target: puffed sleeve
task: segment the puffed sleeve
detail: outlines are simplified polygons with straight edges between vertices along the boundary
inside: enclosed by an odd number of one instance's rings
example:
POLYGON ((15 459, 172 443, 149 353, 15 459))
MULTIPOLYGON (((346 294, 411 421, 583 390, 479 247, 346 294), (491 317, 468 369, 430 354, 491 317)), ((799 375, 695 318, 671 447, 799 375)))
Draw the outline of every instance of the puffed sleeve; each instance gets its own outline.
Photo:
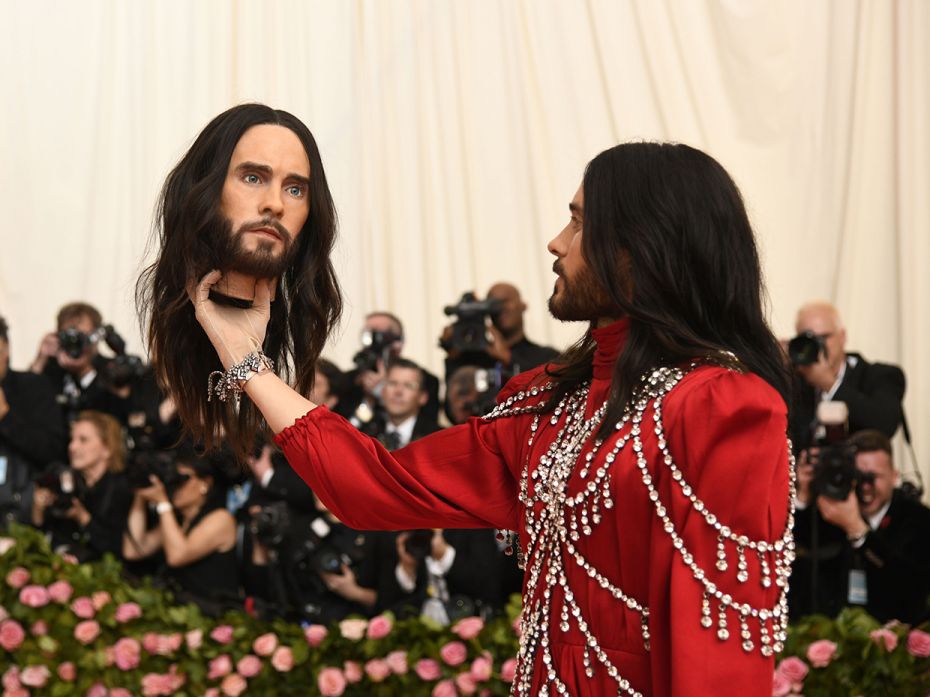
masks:
MULTIPOLYGON (((728 568, 718 571, 719 533, 712 523, 718 523, 749 540, 773 543, 783 537, 788 519, 790 474, 786 430, 786 407, 778 393, 756 375, 704 367, 687 376, 667 398, 662 419, 672 461, 683 475, 679 483, 668 465, 658 459, 654 475, 669 518, 684 547, 678 550, 664 520, 654 517, 653 538, 661 540, 652 559, 652 579, 668 579, 652 586, 650 597, 654 694, 669 697, 738 694, 744 697, 770 697, 775 658, 763 656, 760 620, 750 614, 742 627, 740 613, 728 606, 721 625, 721 601, 709 594, 710 627, 702 627, 702 609, 706 588, 697 577, 702 575, 736 603, 771 611, 778 603, 780 589, 775 580, 775 552, 763 554, 769 573, 765 574, 759 553, 748 545, 743 547, 747 579, 740 580, 739 543, 726 539, 723 548, 728 568), (717 636, 722 627, 726 628, 726 641, 717 636), (748 628, 750 645, 741 633, 748 628), (772 584, 763 586, 766 574, 772 584)), ((775 628, 769 619, 765 632, 773 646, 775 628)))

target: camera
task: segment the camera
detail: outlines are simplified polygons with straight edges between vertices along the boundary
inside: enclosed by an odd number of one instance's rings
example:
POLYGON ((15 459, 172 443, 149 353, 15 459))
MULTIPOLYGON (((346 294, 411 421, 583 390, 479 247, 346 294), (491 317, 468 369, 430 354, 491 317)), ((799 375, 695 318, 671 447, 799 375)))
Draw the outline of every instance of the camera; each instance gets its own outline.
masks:
POLYGON ((85 352, 87 348, 97 343, 104 335, 104 331, 102 327, 89 334, 82 332, 75 328, 68 328, 62 330, 57 333, 58 342, 61 350, 72 359, 79 359, 85 352))
POLYGON ((789 358, 794 365, 799 366, 811 365, 817 362, 822 354, 826 357, 827 353, 824 338, 815 334, 811 331, 804 331, 789 341, 788 346, 788 354, 789 358))
POLYGON ((125 387, 145 375, 146 368, 144 362, 139 356, 127 354, 125 342, 112 326, 108 324, 103 327, 103 338, 108 347, 114 352, 115 358, 106 365, 105 378, 110 385, 117 388, 125 387))
POLYGON ((86 483, 80 474, 68 466, 61 464, 54 464, 34 477, 35 486, 47 489, 54 495, 54 500, 47 510, 49 514, 55 517, 62 518, 66 516, 67 512, 73 505, 73 500, 82 498, 86 490, 86 483))
POLYGON ((432 530, 428 529, 410 530, 408 536, 404 544, 405 551, 418 561, 425 559, 430 553, 432 549, 432 541, 434 534, 432 530))
POLYGON ((126 476, 129 486, 133 491, 151 486, 150 476, 154 475, 162 482, 169 498, 173 496, 174 492, 189 479, 189 475, 178 472, 174 456, 171 452, 157 451, 136 451, 131 454, 126 471, 126 476))
POLYGON ((460 352, 483 352, 490 344, 487 335, 487 319, 492 318, 498 314, 502 307, 502 302, 497 299, 478 300, 473 292, 465 292, 457 304, 444 307, 444 313, 448 316, 455 316, 456 320, 452 326, 452 335, 448 342, 443 342, 442 347, 447 350, 454 350, 460 352))
POLYGON ((379 359, 386 364, 391 345, 403 338, 391 332, 374 331, 366 330, 361 333, 361 341, 363 348, 353 356, 353 362, 360 371, 377 371, 377 366, 379 359))
POLYGON ((860 472, 856 466, 856 449, 847 440, 847 430, 848 408, 844 402, 827 401, 820 404, 817 410, 816 442, 820 450, 813 464, 814 471, 812 485, 812 489, 815 494, 839 501, 845 500, 851 491, 862 483, 874 481, 874 475, 860 472))

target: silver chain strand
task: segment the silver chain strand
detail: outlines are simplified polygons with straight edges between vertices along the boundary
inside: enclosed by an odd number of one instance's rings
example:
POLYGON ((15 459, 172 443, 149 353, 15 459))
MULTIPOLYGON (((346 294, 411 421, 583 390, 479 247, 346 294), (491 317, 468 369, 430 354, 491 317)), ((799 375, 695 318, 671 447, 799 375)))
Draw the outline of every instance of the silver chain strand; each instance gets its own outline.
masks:
POLYGON ((591 535, 602 519, 602 512, 615 506, 611 491, 611 468, 623 448, 629 444, 649 498, 675 550, 702 588, 703 599, 698 618, 702 627, 709 629, 716 624, 718 641, 730 639, 727 612, 735 613, 743 648, 748 653, 755 648, 748 618, 757 621, 760 652, 767 657, 782 650, 787 630, 787 581, 794 556, 793 537, 795 473, 790 441, 786 442, 790 466, 789 513, 784 533, 777 541, 753 540, 722 523, 693 492, 668 450, 662 420, 662 401, 684 376, 703 363, 693 363, 686 369, 661 367, 643 377, 640 389, 613 430, 620 435, 601 459, 602 439, 594 438, 589 452, 581 458, 586 443, 592 440, 606 412, 606 401, 588 418, 583 417, 591 383, 586 383, 561 399, 551 414, 542 414, 554 383, 533 387, 511 396, 483 418, 487 420, 533 414, 527 447, 529 451, 544 420, 552 427, 562 425, 531 473, 528 460, 521 474, 519 498, 525 509, 526 546, 517 557, 526 574, 526 604, 522 613, 517 675, 511 694, 528 697, 532 686, 534 658, 540 653, 546 679, 537 693, 543 697, 571 694, 559 677, 550 650, 550 620, 559 620, 555 631, 568 632, 573 622, 584 638, 584 673, 591 679, 598 663, 617 684, 617 694, 643 697, 614 666, 592 631, 565 573, 566 558, 620 603, 640 617, 644 646, 649 651, 649 609, 589 562, 573 543, 591 535), (713 584, 688 550, 657 491, 643 450, 642 429, 644 415, 651 404, 653 411, 654 432, 660 455, 657 465, 667 469, 680 492, 717 536, 716 570, 723 571, 734 567, 738 587, 749 579, 746 549, 758 558, 762 586, 767 589, 775 582, 780 594, 773 608, 757 608, 739 601, 713 584), (583 487, 577 494, 567 494, 568 482, 576 468, 583 487), (735 546, 737 564, 728 565, 726 544, 735 546))
POLYGON ((250 353, 241 361, 233 365, 226 371, 214 371, 208 376, 207 401, 210 401, 214 393, 220 402, 226 402, 230 395, 235 397, 237 404, 241 394, 244 390, 243 386, 251 377, 274 370, 274 361, 259 350, 250 353))

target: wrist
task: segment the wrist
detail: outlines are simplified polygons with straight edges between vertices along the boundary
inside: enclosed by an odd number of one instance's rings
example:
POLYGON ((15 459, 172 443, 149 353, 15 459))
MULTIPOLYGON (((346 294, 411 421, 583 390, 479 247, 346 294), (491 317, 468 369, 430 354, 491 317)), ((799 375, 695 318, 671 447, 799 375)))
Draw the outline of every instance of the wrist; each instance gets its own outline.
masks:
POLYGON ((167 500, 163 500, 156 503, 155 508, 156 513, 160 516, 173 511, 173 507, 171 503, 167 500))
POLYGON ((870 527, 862 521, 858 524, 848 526, 846 531, 847 533, 847 539, 852 542, 860 541, 866 537, 870 531, 870 527))

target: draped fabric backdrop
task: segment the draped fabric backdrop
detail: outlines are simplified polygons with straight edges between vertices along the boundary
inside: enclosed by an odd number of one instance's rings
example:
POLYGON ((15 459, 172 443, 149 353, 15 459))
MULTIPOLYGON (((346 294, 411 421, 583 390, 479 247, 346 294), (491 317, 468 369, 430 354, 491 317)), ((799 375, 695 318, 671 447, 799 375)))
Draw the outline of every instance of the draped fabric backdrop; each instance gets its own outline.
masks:
POLYGON ((78 298, 91 302, 128 338, 131 350, 142 351, 131 295, 145 252, 155 197, 166 174, 209 118, 236 103, 256 99, 293 112, 308 123, 318 140, 342 223, 336 266, 348 300, 345 320, 326 353, 347 368, 365 312, 392 309, 406 322, 409 356, 439 372, 442 356, 435 341, 447 319, 441 310, 469 288, 483 294, 495 280, 512 280, 529 300, 528 335, 564 347, 584 330, 580 325, 557 325, 544 310, 554 277, 545 244, 563 225, 586 162, 602 149, 629 139, 668 139, 696 145, 719 159, 742 188, 763 250, 773 325, 781 336, 791 335, 796 308, 811 297, 833 300, 845 316, 850 346, 872 360, 900 363, 908 374, 907 408, 922 464, 930 463, 930 6, 926 0, 433 0, 99 0, 34 2, 0 2, 0 76, 4 97, 0 115, 0 205, 3 215, 0 261, 0 313, 10 322, 13 366, 24 369, 61 304, 78 298))

